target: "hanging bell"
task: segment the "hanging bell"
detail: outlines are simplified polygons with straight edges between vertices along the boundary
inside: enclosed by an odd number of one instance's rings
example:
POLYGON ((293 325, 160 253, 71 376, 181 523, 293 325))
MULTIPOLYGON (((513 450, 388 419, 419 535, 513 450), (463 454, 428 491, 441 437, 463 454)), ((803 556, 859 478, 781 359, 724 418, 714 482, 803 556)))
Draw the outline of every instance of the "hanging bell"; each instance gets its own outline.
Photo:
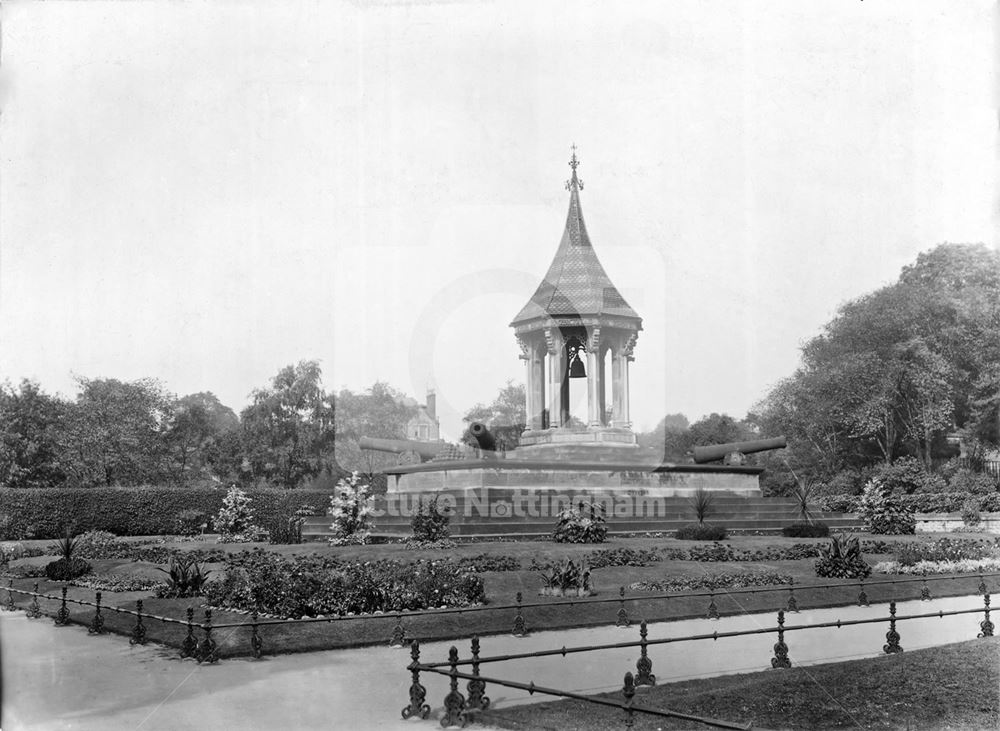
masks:
POLYGON ((582 360, 579 356, 579 350, 574 354, 570 363, 569 372, 569 378, 586 378, 587 376, 585 366, 582 360))

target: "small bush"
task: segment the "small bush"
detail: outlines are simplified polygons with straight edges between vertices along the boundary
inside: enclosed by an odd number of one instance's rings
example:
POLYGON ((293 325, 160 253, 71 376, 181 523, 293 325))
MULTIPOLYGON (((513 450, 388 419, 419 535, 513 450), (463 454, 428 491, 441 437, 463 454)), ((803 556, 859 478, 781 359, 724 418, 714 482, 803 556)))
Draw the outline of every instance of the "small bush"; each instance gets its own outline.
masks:
POLYGON ((701 523, 685 525, 675 532, 675 538, 682 540, 715 541, 725 540, 727 537, 727 532, 726 527, 701 523))
POLYGON ((560 512, 552 537, 553 542, 578 543, 599 543, 604 541, 607 534, 607 528, 603 506, 597 504, 580 502, 576 508, 569 508, 560 512))
POLYGON ((121 592, 144 591, 157 587, 162 583, 154 579, 128 574, 103 574, 101 575, 91 575, 72 580, 70 583, 75 586, 94 589, 100 591, 121 592))
POLYGON ((543 584, 540 592, 542 595, 561 596, 575 595, 584 596, 591 594, 590 569, 585 562, 576 563, 568 559, 556 564, 549 564, 540 568, 540 574, 543 584))
POLYGON ((816 576, 827 578, 866 578, 871 574, 872 568, 863 558, 859 540, 857 536, 839 536, 834 536, 830 544, 820 549, 821 553, 815 564, 816 576))
POLYGON ((971 527, 978 526, 981 520, 979 509, 979 501, 973 497, 968 497, 962 505, 961 514, 964 525, 971 527))
POLYGON ((872 479, 882 485, 885 490, 892 494, 910 494, 918 491, 927 492, 939 491, 944 483, 942 478, 926 471, 922 462, 914 457, 903 457, 891 463, 882 463, 876 467, 872 479), (938 485, 938 489, 931 489, 933 485, 938 485))
POLYGON ((122 541, 112 533, 105 531, 88 531, 80 534, 77 538, 75 553, 84 558, 96 559, 115 558, 118 553, 132 549, 128 541, 122 541))
POLYGON ((211 572, 203 570, 195 558, 182 555, 176 555, 170 559, 169 569, 157 569, 167 575, 165 585, 156 595, 162 598, 180 598, 200 596, 203 588, 211 572))
POLYGON ((183 536, 193 536, 200 535, 208 525, 208 518, 207 514, 200 510, 192 509, 186 509, 176 514, 174 524, 174 530, 175 534, 183 536))
POLYGON ((907 507, 902 504, 882 485, 875 478, 868 483, 862 494, 858 511, 865 522, 866 528, 869 532, 876 534, 911 534, 915 532, 915 521, 912 508, 907 507))
POLYGON ((254 524, 254 513, 251 505, 253 500, 241 489, 233 483, 229 489, 223 501, 222 507, 213 519, 213 526, 219 533, 219 542, 230 543, 253 542, 267 539, 266 531, 254 524))
POLYGON ((782 528, 782 534, 787 537, 828 537, 830 533, 829 525, 821 522, 813 523, 795 523, 782 528))
POLYGON ((438 499, 436 496, 425 503, 422 499, 418 501, 418 509, 411 518, 411 524, 412 536, 414 540, 423 543, 430 543, 450 538, 450 530, 449 526, 450 518, 449 509, 446 505, 442 510, 438 506, 438 499))
POLYGON ((331 528, 334 535, 328 541, 332 545, 367 544, 371 530, 374 526, 372 515, 374 507, 374 497, 370 492, 368 483, 362 480, 358 472, 353 472, 350 477, 340 480, 336 487, 336 494, 331 497, 329 515, 334 519, 331 528))
POLYGON ((662 555, 654 550, 635 549, 622 547, 611 549, 604 549, 592 552, 587 557, 587 563, 593 569, 611 566, 624 566, 643 567, 662 560, 662 555))
POLYGON ((475 556, 465 557, 458 559, 458 566, 479 572, 485 572, 489 571, 500 572, 518 571, 521 567, 520 562, 515 558, 508 556, 493 554, 482 553, 475 556))
POLYGON ((966 469, 956 471, 948 484, 948 491, 982 496, 997 493, 997 485, 992 476, 985 473, 979 473, 966 469))
POLYGON ((54 581, 68 581, 90 573, 92 571, 92 567, 90 563, 83 559, 74 557, 69 559, 63 558, 58 559, 47 564, 44 569, 46 577, 54 581))

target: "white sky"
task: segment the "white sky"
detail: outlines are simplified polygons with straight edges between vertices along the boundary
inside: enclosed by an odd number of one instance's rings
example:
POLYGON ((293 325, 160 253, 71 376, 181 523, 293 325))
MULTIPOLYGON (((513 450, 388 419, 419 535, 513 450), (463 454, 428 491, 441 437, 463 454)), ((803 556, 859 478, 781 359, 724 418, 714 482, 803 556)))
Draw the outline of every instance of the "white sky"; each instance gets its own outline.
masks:
POLYGON ((555 253, 566 215, 569 144, 579 145, 582 204, 591 239, 611 278, 645 321, 631 373, 633 419, 644 430, 668 412, 742 414, 798 362, 798 347, 831 318, 840 303, 895 279, 901 267, 941 241, 997 243, 995 9, 991 2, 687 3, 469 3, 13 2, 3 3, 0 140, 0 379, 32 378, 54 393, 75 394, 72 376, 159 377, 177 394, 211 390, 236 411, 286 363, 319 358, 328 388, 363 389, 379 378, 419 398, 435 386, 446 437, 456 438, 462 412, 524 374, 509 322, 530 296, 555 253))

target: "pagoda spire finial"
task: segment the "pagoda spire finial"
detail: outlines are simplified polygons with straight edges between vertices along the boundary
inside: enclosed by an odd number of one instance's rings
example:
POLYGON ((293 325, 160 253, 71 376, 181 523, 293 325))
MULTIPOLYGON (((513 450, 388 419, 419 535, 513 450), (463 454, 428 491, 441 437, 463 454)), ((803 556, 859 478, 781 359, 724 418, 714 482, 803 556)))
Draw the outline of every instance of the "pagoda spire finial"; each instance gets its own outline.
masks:
POLYGON ((566 182, 565 186, 567 190, 581 190, 584 188, 583 181, 577 178, 576 168, 579 164, 576 154, 576 146, 574 142, 571 146, 572 154, 569 164, 572 169, 572 175, 570 180, 566 182))

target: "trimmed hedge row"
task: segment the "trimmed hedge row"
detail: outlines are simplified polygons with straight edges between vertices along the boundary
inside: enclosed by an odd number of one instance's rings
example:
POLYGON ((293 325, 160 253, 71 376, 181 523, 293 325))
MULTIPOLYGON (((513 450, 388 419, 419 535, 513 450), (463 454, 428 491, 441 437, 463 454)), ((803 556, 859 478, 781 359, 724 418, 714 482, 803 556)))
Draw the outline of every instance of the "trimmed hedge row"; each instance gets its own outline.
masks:
MULTIPOLYGON (((978 503, 979 510, 986 512, 1000 512, 1000 493, 992 493, 984 495, 972 495, 953 492, 902 495, 895 495, 894 498, 904 507, 919 513, 944 513, 961 511, 966 500, 973 499, 978 503)), ((853 495, 832 495, 820 499, 823 509, 836 512, 857 512, 861 496, 853 495)))
MULTIPOLYGON (((0 488, 0 540, 14 540, 34 538, 55 538, 63 535, 66 527, 71 527, 76 533, 92 530, 108 531, 120 536, 173 534, 176 529, 176 517, 183 510, 198 510, 210 517, 219 512, 227 488, 220 486, 208 488, 158 487, 98 488, 0 488)), ((251 488, 244 491, 251 497, 256 524, 266 528, 273 522, 287 520, 298 507, 309 504, 322 515, 329 505, 330 491, 288 490, 272 488, 251 488)))

